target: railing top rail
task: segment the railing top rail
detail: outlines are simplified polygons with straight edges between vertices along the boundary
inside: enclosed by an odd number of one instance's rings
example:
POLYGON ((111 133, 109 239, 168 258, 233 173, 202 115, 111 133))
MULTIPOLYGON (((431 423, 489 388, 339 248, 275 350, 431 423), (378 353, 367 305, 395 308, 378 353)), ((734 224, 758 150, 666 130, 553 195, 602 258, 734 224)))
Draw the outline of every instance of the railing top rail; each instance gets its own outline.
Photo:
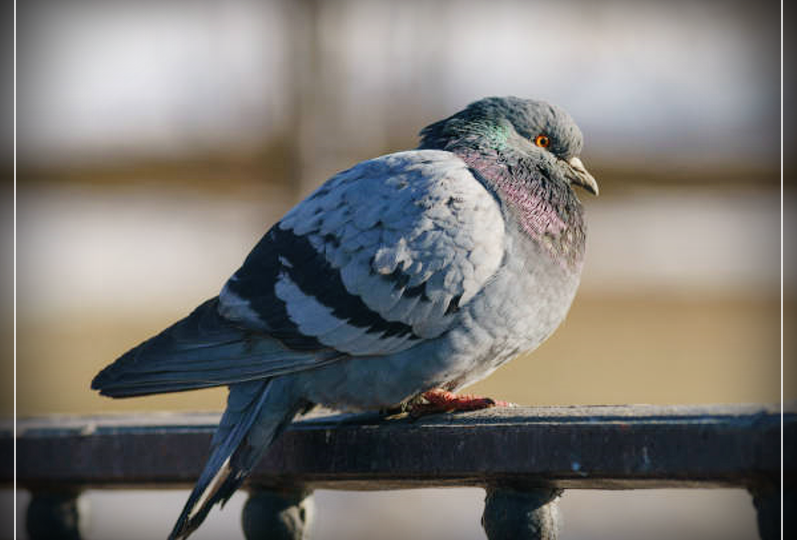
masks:
MULTIPOLYGON (((755 489, 758 484, 777 481, 780 473, 780 407, 756 405, 665 406, 637 405, 631 406, 555 407, 496 409, 465 414, 437 415, 419 419, 385 419, 373 414, 318 416, 292 424, 251 476, 251 483, 266 486, 307 486, 312 488, 369 489, 496 484, 607 489, 678 486, 686 487, 735 486, 755 489)), ((20 487, 184 487, 192 484, 203 466, 218 414, 149 414, 34 418, 17 423, 17 476, 20 487)), ((787 456, 797 437, 797 412, 785 414, 787 456)), ((9 464, 13 443, 10 429, 0 429, 0 453, 9 464)), ((10 482, 12 472, 7 468, 0 470, 0 481, 10 482)))

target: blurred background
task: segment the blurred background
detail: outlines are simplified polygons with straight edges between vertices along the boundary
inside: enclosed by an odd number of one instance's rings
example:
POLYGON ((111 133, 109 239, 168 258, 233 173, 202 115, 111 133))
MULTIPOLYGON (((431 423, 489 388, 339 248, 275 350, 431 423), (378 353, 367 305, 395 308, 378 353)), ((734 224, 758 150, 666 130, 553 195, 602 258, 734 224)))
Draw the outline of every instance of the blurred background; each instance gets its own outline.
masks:
MULTIPOLYGON (((366 158, 415 146, 419 129, 488 94, 544 98, 568 109, 585 134, 584 160, 601 185, 600 198, 583 195, 590 230, 583 284, 565 325, 533 354, 509 364, 471 390, 523 404, 699 403, 778 402, 780 398, 779 3, 732 1, 431 1, 277 0, 61 1, 29 0, 17 6, 18 221, 17 404, 19 416, 122 411, 222 409, 227 392, 215 390, 119 401, 97 397, 87 387, 98 369, 216 293, 268 227, 301 198, 334 173, 366 158)), ((749 495, 731 490, 669 492, 565 493, 565 539, 662 537, 751 538, 756 532, 749 495)), ((417 537, 483 538, 479 525, 482 493, 478 489, 378 494, 319 493, 317 539, 366 537, 362 515, 369 515, 380 531, 419 527, 417 537)), ((133 519, 131 538, 162 537, 182 505, 183 493, 91 493, 93 538, 117 537, 122 506, 133 519)), ((196 537, 238 534, 240 495, 196 537)), ((785 311, 794 313, 794 275, 785 276, 785 311)), ((4 393, 0 412, 10 417, 14 401, 4 393)), ((790 191, 783 200, 787 212, 795 207, 790 191)), ((13 367, 10 356, 2 367, 9 380, 13 367)), ((787 383, 785 399, 795 399, 797 391, 787 383)))

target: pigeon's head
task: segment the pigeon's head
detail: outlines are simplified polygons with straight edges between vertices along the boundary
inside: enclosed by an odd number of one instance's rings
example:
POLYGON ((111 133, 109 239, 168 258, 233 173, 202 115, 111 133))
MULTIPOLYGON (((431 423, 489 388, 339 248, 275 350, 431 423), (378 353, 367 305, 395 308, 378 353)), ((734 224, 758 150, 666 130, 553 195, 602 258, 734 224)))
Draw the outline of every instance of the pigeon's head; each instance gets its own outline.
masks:
POLYGON ((462 154, 470 152, 499 156, 505 160, 533 164, 534 168, 545 172, 550 179, 580 186, 597 195, 598 187, 596 180, 588 173, 579 157, 583 146, 582 133, 569 114, 562 109, 545 101, 506 97, 490 97, 472 103, 465 109, 448 118, 430 125, 421 131, 421 147, 447 150, 462 154))

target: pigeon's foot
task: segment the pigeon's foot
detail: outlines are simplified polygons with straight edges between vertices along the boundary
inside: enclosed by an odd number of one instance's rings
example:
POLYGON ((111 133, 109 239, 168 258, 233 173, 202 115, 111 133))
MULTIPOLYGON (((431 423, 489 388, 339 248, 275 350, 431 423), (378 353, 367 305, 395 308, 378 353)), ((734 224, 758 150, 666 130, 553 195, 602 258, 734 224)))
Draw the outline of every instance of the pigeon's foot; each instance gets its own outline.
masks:
POLYGON ((512 403, 500 400, 495 400, 491 398, 471 395, 460 395, 438 388, 426 392, 421 395, 422 399, 417 402, 411 404, 408 411, 412 417, 418 417, 436 413, 473 411, 493 407, 515 407, 512 403))

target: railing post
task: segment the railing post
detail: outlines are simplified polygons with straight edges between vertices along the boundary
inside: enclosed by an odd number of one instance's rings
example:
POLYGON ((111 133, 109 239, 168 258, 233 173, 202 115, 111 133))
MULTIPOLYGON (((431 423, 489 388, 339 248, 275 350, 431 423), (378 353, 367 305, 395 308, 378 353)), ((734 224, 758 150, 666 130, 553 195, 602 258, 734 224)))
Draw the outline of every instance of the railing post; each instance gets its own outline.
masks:
POLYGON ((26 529, 30 540, 43 540, 47 539, 60 540, 78 540, 82 538, 81 531, 87 509, 87 501, 79 501, 79 491, 33 491, 26 513, 26 529))
POLYGON ((242 525, 246 540, 304 540, 309 538, 309 531, 313 516, 314 507, 312 492, 308 490, 274 491, 253 487, 250 491, 250 495, 243 509, 242 516, 242 525))
MULTIPOLYGON (((776 540, 781 538, 781 496, 779 483, 771 482, 763 486, 759 486, 750 490, 756 510, 759 535, 762 540, 776 540)), ((784 492, 784 508, 787 512, 783 515, 787 523, 784 523, 785 530, 788 531, 792 516, 790 510, 794 508, 793 493, 792 489, 786 488, 784 492)))
POLYGON ((535 540, 557 540, 560 526, 558 499, 563 491, 559 489, 545 488, 522 490, 497 486, 487 488, 482 524, 489 540, 508 540, 512 539, 535 540))

